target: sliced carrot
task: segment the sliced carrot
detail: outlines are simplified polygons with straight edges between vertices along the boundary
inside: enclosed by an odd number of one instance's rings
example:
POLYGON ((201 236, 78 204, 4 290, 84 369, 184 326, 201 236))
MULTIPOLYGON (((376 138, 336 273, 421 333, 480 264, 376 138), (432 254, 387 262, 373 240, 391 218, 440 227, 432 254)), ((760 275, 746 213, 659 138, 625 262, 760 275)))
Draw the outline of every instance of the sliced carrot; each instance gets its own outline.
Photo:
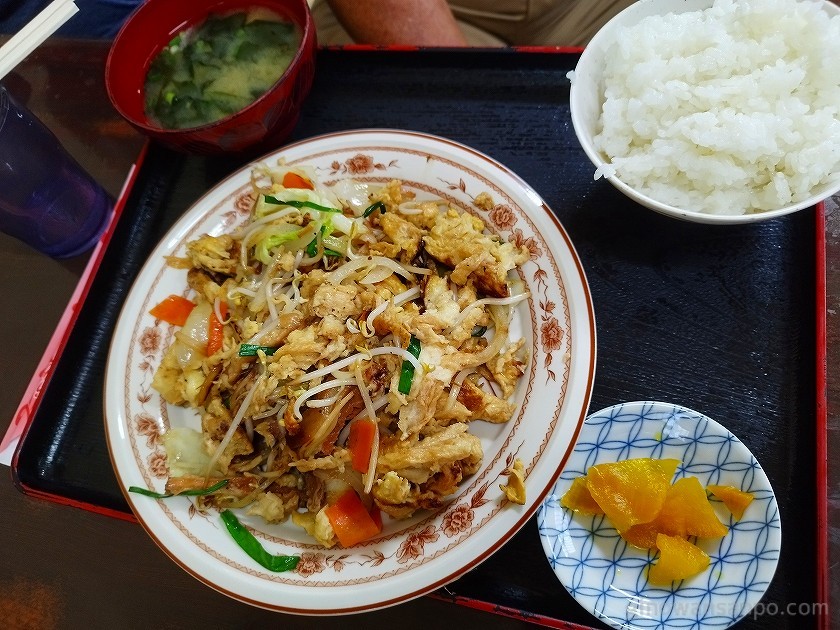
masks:
POLYGON ((382 519, 382 513, 376 505, 373 505, 369 511, 371 518, 380 532, 381 532, 383 524, 382 519))
MULTIPOLYGON (((206 353, 208 357, 213 355, 222 348, 224 337, 224 323, 217 318, 214 308, 210 315, 208 323, 208 340, 206 353)), ((226 302, 221 302, 219 310, 223 319, 227 320, 228 310, 226 302)))
POLYGON ((179 295, 170 295, 148 312, 156 318, 171 324, 179 326, 183 326, 192 310, 196 306, 193 302, 179 295))
POLYGON ((324 512, 330 522, 341 545, 346 548, 373 537, 381 531, 381 524, 378 525, 361 501, 355 490, 351 488, 344 492, 333 505, 324 508, 324 512))
POLYGON ((364 474, 368 471, 374 439, 376 439, 377 432, 374 422, 367 418, 360 418, 351 424, 348 439, 348 448, 351 454, 351 464, 353 469, 364 474))
POLYGON ((289 171, 283 176, 282 185, 287 188, 307 189, 314 190, 313 184, 306 178, 293 172, 289 171))

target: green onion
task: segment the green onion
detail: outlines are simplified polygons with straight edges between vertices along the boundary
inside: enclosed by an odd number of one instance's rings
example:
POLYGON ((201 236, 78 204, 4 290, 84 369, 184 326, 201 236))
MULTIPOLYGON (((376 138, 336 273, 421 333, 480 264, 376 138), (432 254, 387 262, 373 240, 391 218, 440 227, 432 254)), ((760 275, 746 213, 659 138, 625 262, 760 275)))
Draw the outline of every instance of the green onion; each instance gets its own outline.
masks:
POLYGON ((317 236, 308 244, 304 251, 309 258, 317 256, 317 236))
POLYGON ((215 484, 203 489, 186 490, 176 494, 170 493, 159 493, 143 488, 135 486, 130 486, 128 491, 153 498, 160 499, 168 498, 174 496, 200 496, 214 493, 228 484, 230 480, 224 479, 215 484))
POLYGON ((270 571, 281 572, 292 570, 296 567, 300 559, 298 556, 273 555, 267 552, 250 531, 240 523, 236 516, 229 510, 223 510, 220 514, 223 521, 234 540, 243 551, 262 566, 270 571))
MULTIPOLYGON (((304 250, 307 256, 311 257, 315 257, 317 254, 317 238, 311 241, 304 250)), ((324 248, 324 256, 337 257, 343 257, 343 254, 340 253, 328 248, 324 248)))
MULTIPOLYGON (((306 247, 304 251, 308 257, 315 257, 317 254, 317 235, 306 247)), ((331 223, 328 221, 321 226, 320 231, 322 238, 329 235, 332 231, 331 223)), ((332 249, 324 247, 324 255, 334 257, 342 257, 344 255, 332 249)))
MULTIPOLYGON (((409 360, 404 360, 402 364, 398 389, 399 393, 408 394, 410 391, 415 369, 413 364, 409 360)), ((421 342, 412 334, 410 340, 407 351, 418 359, 421 349, 421 342)))
MULTIPOLYGON (((304 250, 307 256, 311 257, 315 257, 317 254, 317 238, 311 241, 304 250)), ((342 257, 344 256, 340 253, 328 248, 324 248, 324 256, 337 257, 342 257)))
POLYGON ((271 356, 276 352, 277 348, 252 344, 244 343, 240 345, 238 355, 242 357, 257 356, 258 351, 262 350, 266 355, 271 356))
POLYGON ((471 333, 472 338, 473 337, 481 337, 485 334, 487 330, 487 326, 475 326, 471 333))
POLYGON ((371 214, 378 209, 384 214, 386 210, 385 204, 381 201, 377 201, 368 207, 363 213, 363 217, 367 217, 371 214))
POLYGON ((266 202, 277 205, 286 205, 297 208, 301 208, 305 207, 316 210, 326 212, 340 213, 341 210, 325 206, 308 201, 288 200, 281 200, 266 194, 265 199, 266 202))

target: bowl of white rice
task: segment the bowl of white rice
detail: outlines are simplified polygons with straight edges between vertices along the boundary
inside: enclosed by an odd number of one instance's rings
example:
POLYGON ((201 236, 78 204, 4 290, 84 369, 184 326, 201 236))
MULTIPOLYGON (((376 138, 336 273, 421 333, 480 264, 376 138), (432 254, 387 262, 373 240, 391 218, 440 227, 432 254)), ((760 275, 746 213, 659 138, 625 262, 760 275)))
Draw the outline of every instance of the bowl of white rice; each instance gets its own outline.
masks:
POLYGON ((595 168, 595 178, 603 177, 636 202, 665 215, 703 223, 743 223, 774 218, 811 206, 840 190, 840 8, 829 0, 639 0, 608 22, 588 44, 571 76, 571 116, 576 135, 595 168))

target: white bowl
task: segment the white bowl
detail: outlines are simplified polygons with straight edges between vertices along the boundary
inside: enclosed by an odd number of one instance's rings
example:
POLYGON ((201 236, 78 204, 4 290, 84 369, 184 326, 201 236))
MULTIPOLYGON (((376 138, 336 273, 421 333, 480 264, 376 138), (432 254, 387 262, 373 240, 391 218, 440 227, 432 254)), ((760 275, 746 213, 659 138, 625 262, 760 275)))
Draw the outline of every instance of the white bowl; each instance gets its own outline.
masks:
MULTIPOLYGON (((648 16, 704 10, 712 6, 715 0, 639 0, 613 18, 598 31, 582 53, 573 75, 570 95, 571 117, 576 135, 584 151, 597 168, 609 164, 609 156, 596 150, 593 141, 600 129, 599 121, 604 97, 603 73, 606 63, 607 52, 621 29, 632 26, 648 16)), ((840 190, 840 182, 836 179, 813 189, 808 198, 781 208, 746 215, 723 215, 711 214, 685 208, 680 208, 658 201, 631 187, 614 174, 605 178, 620 191, 641 205, 662 214, 689 221, 714 224, 731 224, 755 222, 779 217, 814 205, 840 190)), ((824 10, 831 16, 840 15, 840 8, 829 0, 824 1, 824 10)))

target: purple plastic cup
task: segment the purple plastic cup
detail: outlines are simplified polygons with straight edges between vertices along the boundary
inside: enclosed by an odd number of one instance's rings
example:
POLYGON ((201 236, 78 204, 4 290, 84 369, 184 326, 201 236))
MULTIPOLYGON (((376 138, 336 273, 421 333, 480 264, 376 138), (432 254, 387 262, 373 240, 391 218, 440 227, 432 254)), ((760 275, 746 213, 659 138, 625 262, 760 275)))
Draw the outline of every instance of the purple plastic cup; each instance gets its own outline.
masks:
POLYGON ((55 258, 66 258, 78 255, 93 247, 106 227, 112 208, 112 199, 67 152, 53 133, 30 112, 11 97, 4 87, 0 85, 0 230, 55 258))

